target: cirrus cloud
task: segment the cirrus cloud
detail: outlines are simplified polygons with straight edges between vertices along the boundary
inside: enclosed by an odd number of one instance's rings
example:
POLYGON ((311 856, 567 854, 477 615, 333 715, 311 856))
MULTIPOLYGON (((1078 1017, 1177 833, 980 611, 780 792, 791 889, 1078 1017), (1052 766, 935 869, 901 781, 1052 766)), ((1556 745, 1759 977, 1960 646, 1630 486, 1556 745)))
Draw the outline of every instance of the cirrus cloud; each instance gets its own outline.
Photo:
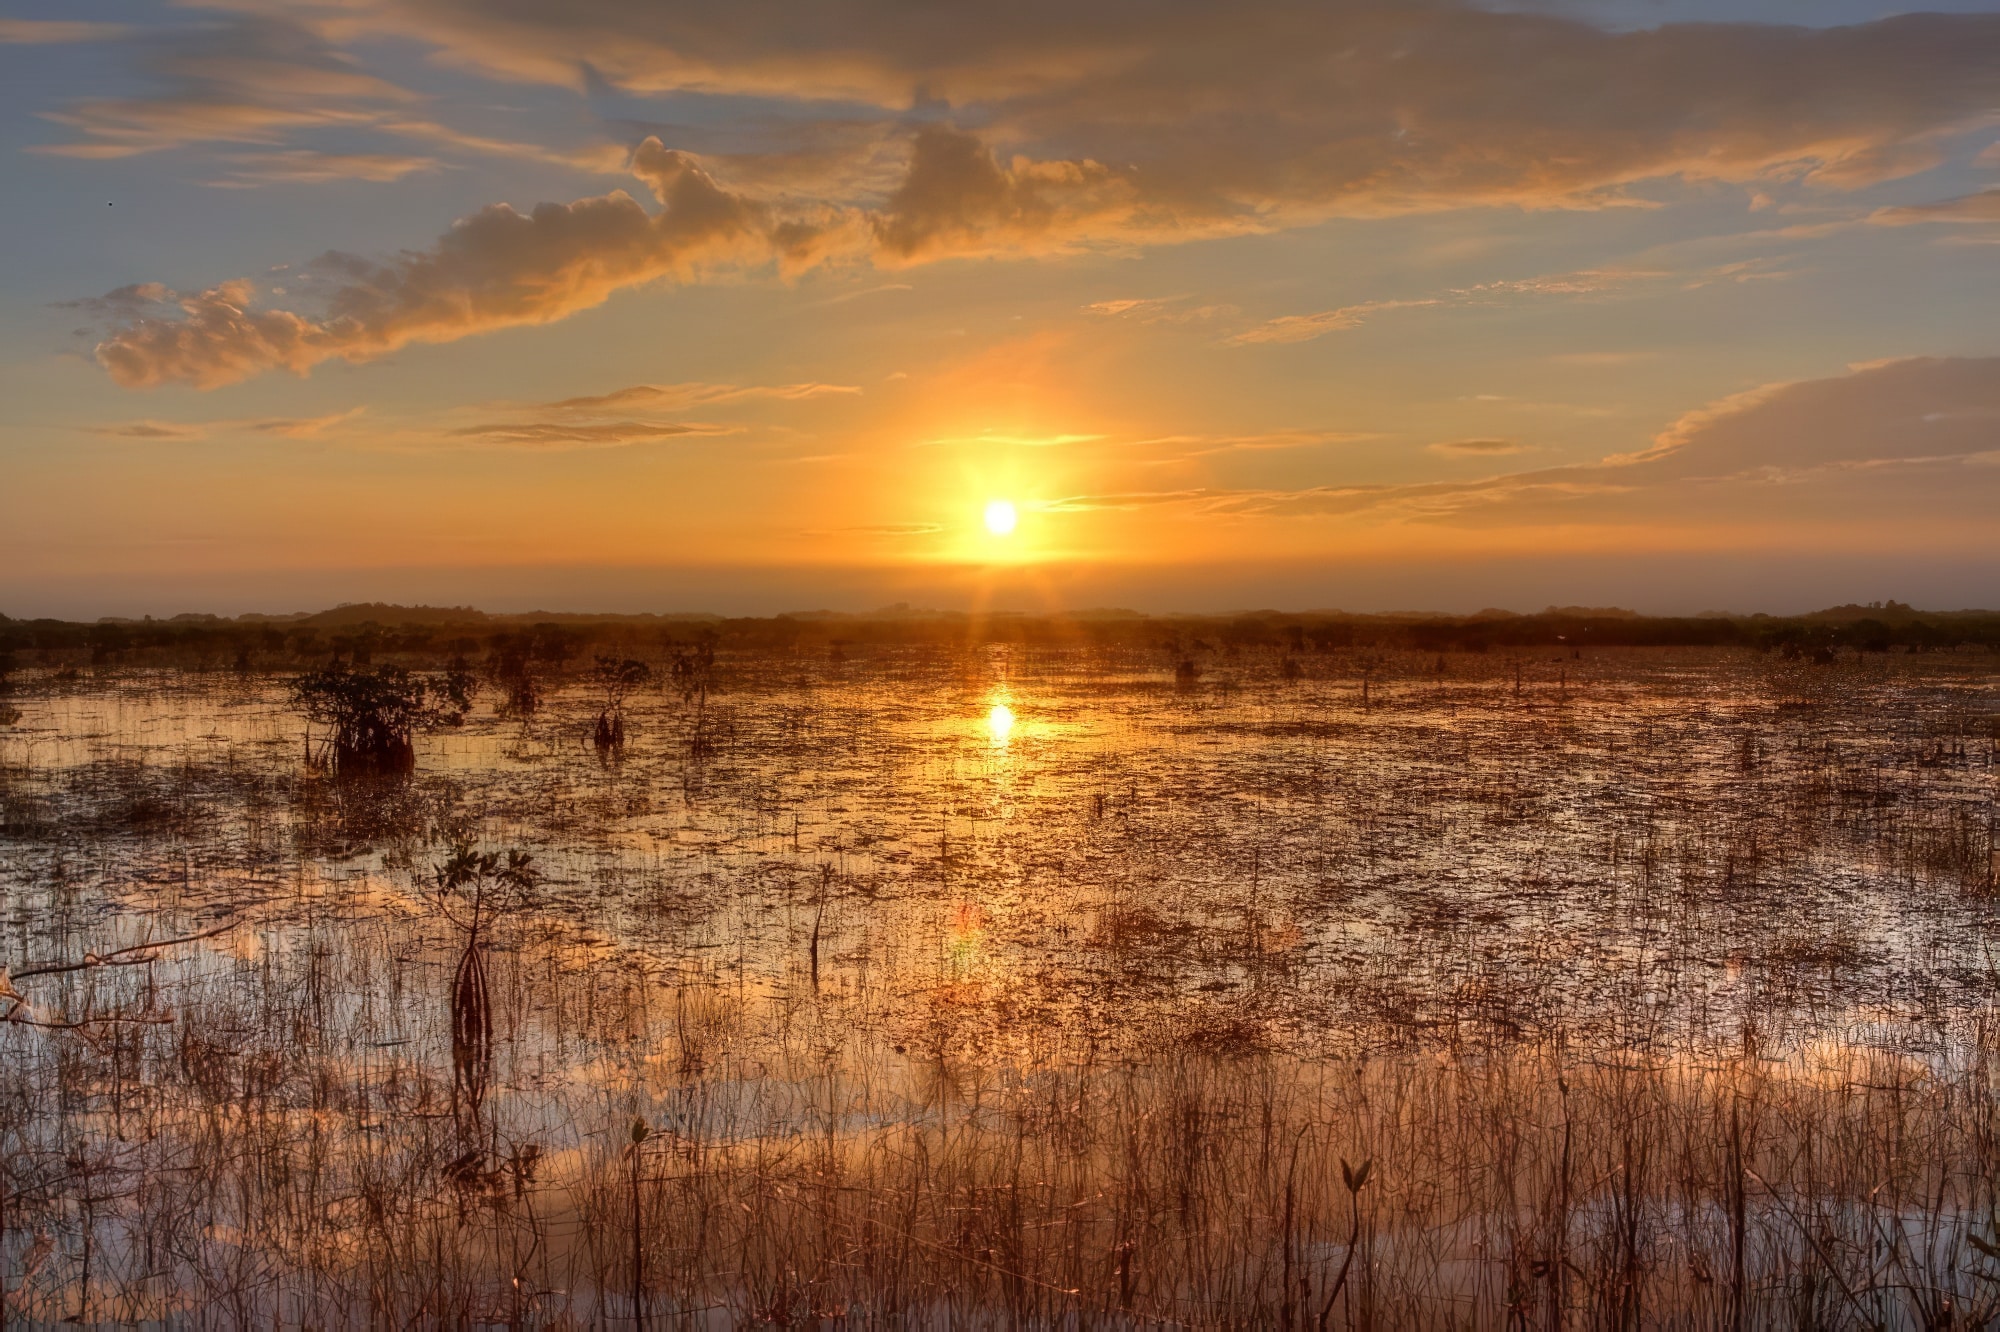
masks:
MULTIPOLYGON (((1328 517, 1500 527, 1611 525, 1628 532, 1746 525, 1770 533, 1864 522, 1895 522, 1941 533, 1984 531, 2000 486, 2000 358, 1919 357, 1863 365, 1834 377, 1759 386, 1686 412, 1639 450, 1589 463, 1497 474, 1466 481, 1318 485, 1293 489, 1209 489, 1070 497, 1060 507, 1079 510, 1180 504, 1215 514, 1328 517)), ((1505 454, 1504 440, 1470 440, 1456 446, 1468 456, 1505 454)))

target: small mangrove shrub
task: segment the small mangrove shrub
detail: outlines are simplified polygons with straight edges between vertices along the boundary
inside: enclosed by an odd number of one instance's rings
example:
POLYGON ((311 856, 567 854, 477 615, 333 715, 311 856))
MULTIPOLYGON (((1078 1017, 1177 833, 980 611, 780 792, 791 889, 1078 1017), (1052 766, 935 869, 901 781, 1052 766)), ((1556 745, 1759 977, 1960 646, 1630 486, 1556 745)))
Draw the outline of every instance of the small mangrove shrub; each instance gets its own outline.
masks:
POLYGON ((456 665, 440 677, 419 676, 392 664, 364 671, 339 661, 305 673, 292 683, 292 700, 312 723, 329 728, 330 733, 316 752, 308 738, 308 759, 317 764, 329 761, 340 774, 411 772, 415 764, 413 737, 416 732, 461 724, 470 707, 474 685, 469 672, 456 665))

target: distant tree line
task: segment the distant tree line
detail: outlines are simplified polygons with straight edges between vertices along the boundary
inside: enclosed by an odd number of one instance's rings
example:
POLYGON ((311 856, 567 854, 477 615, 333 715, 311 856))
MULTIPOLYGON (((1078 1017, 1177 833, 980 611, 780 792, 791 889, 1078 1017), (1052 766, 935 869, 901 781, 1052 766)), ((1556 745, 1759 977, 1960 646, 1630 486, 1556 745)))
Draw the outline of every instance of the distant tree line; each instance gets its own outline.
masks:
POLYGON ((1923 613, 1891 603, 1795 617, 1745 616, 1652 617, 1620 612, 1485 613, 1467 616, 1260 612, 1226 616, 1144 616, 1131 613, 1059 616, 894 613, 881 617, 820 614, 753 618, 565 617, 558 621, 500 617, 401 623, 384 607, 385 620, 335 624, 243 622, 203 618, 86 623, 0 617, 0 657, 13 671, 41 664, 122 664, 248 670, 369 667, 379 660, 479 663, 486 677, 512 692, 523 711, 533 709, 537 676, 562 674, 568 663, 606 657, 667 662, 692 650, 740 649, 842 655, 847 647, 1005 643, 1150 648, 1176 652, 1263 650, 1316 653, 1362 648, 1474 653, 1542 648, 1581 650, 1593 647, 1735 647, 1796 654, 2000 650, 2000 612, 1923 613))

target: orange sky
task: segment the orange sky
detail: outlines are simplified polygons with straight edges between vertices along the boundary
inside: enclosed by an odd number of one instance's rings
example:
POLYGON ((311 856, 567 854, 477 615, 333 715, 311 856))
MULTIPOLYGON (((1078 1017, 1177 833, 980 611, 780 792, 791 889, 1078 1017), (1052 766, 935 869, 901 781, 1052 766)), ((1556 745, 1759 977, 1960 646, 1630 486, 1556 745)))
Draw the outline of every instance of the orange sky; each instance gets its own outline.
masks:
POLYGON ((763 4, 277 0, 257 7, 46 4, 0 22, 15 193, 0 340, 0 612, 85 614, 291 607, 370 597, 661 610, 974 601, 1174 607, 1542 604, 1585 597, 1673 610, 1877 597, 1964 604, 1992 585, 1992 505, 2000 496, 2000 351, 1991 332, 2000 238, 2000 18, 1985 5, 1891 19, 1866 5, 1620 3, 1491 9, 1456 3, 937 5, 924 23, 860 0, 766 13, 763 4), (992 498, 1018 505, 1018 529, 997 539, 980 522, 992 498))

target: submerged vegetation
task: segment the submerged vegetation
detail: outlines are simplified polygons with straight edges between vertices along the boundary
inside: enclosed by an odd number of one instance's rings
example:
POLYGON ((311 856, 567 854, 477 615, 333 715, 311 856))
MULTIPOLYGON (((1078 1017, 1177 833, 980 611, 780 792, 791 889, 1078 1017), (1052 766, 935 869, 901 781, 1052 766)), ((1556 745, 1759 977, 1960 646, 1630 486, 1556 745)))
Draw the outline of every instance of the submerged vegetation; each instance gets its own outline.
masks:
POLYGON ((1417 642, 1416 633, 1188 621, 1004 642, 845 622, 762 643, 727 625, 414 626, 363 644, 258 640, 248 671, 174 647, 15 646, 14 725, 0 732, 0 1151, 0 1298, 10 1320, 240 1326, 1007 1326, 1912 1328, 1985 1325, 2000 1315, 2000 1014, 1996 658, 1981 646, 1886 652, 1823 636, 1714 646, 1417 642), (517 647, 538 703, 474 694, 453 658, 499 662, 517 647), (348 726, 354 759, 300 762, 307 716, 323 749, 348 726), (398 782, 342 780, 341 768, 393 749, 398 782))

